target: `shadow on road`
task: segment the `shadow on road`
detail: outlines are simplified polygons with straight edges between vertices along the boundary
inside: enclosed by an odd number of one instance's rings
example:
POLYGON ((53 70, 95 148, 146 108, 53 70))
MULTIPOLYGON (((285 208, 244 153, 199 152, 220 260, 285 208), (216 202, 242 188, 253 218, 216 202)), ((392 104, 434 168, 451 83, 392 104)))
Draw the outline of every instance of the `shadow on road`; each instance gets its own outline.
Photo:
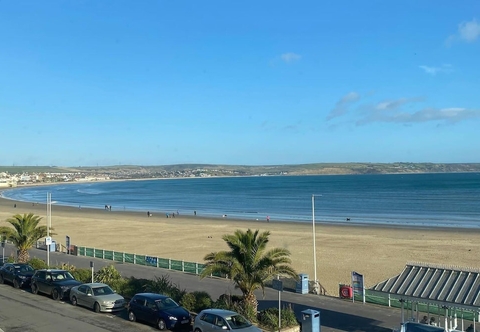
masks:
MULTIPOLYGON (((354 314, 349 314, 341 312, 299 304, 289 303, 291 302, 282 301, 282 307, 290 305, 294 311, 298 321, 302 323, 302 311, 308 309, 316 310, 320 312, 320 323, 323 328, 331 328, 340 331, 357 332, 355 331, 370 332, 391 332, 392 329, 374 325, 379 323, 376 320, 354 314)), ((278 301, 266 300, 259 300, 258 310, 261 310, 272 307, 278 307, 278 301)))

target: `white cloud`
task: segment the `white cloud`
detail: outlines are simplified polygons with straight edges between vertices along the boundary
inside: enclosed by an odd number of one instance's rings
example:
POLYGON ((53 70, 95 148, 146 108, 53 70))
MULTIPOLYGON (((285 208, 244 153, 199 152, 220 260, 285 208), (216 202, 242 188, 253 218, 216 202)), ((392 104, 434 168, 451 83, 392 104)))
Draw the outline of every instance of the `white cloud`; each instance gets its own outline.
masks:
POLYGON ((327 120, 330 120, 336 117, 338 117, 347 113, 349 105, 359 100, 362 97, 356 92, 350 92, 342 97, 336 104, 334 109, 331 110, 327 117, 327 120))
POLYGON ((443 64, 442 66, 438 67, 434 67, 423 65, 419 66, 419 68, 425 71, 425 73, 429 74, 433 76, 434 76, 438 73, 449 73, 453 72, 453 68, 452 65, 448 64, 443 64))
POLYGON ((289 53, 285 53, 281 55, 281 58, 284 62, 289 63, 294 62, 300 60, 302 56, 298 54, 290 52, 289 53))
POLYGON ((480 22, 479 24, 475 18, 470 21, 466 21, 462 22, 458 25, 458 30, 456 34, 451 35, 447 38, 445 42, 447 46, 451 46, 454 41, 458 40, 468 42, 473 42, 480 37, 480 22))
POLYGON ((375 110, 382 111, 394 110, 408 103, 419 102, 423 101, 425 99, 421 97, 416 97, 414 98, 402 98, 394 100, 379 102, 374 108, 375 110))
POLYGON ((379 123, 401 123, 405 124, 429 122, 442 122, 451 124, 467 120, 469 119, 480 118, 480 110, 461 108, 456 107, 454 108, 445 108, 441 109, 431 108, 426 108, 413 112, 397 111, 389 113, 372 112, 363 118, 357 121, 357 125, 363 125, 376 122, 379 123))

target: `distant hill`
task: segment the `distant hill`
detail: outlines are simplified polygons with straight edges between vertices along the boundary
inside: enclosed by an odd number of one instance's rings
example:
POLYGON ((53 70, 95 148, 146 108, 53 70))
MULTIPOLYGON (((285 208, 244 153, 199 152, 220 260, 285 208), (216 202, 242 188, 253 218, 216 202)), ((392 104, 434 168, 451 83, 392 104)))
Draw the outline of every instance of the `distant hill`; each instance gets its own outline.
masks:
POLYGON ((164 175, 169 177, 176 176, 197 176, 201 174, 209 176, 237 176, 260 175, 311 175, 356 174, 427 173, 480 172, 480 163, 400 163, 321 163, 290 165, 270 165, 258 166, 236 165, 190 164, 167 165, 151 166, 123 165, 88 167, 29 166, 0 166, 0 172, 6 172, 10 174, 31 173, 72 173, 95 174, 116 174, 119 179, 123 173, 125 178, 143 178, 151 176, 160 177, 164 175))

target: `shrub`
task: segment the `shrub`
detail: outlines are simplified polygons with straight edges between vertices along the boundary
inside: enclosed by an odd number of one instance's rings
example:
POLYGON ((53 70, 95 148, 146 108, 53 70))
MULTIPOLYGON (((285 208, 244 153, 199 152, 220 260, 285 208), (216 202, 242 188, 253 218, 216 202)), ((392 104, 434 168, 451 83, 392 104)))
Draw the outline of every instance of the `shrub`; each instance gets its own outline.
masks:
POLYGON ((73 269, 75 270, 70 269, 71 274, 72 274, 75 279, 82 282, 83 283, 87 283, 91 282, 91 270, 89 269, 73 269))
POLYGON ((94 274, 94 281, 97 282, 109 284, 109 285, 116 281, 123 279, 121 275, 118 271, 114 266, 115 265, 108 265, 104 267, 103 267, 96 272, 94 274))
POLYGON ((119 289, 116 289, 118 293, 123 294, 121 295, 128 299, 133 297, 136 293, 144 292, 145 290, 145 285, 150 282, 151 282, 151 280, 143 279, 138 279, 134 277, 130 277, 123 280, 123 284, 119 285, 119 289))
POLYGON ((233 295, 223 294, 212 304, 213 309, 214 308, 229 310, 233 310, 234 311, 241 302, 242 300, 242 296, 237 295, 233 295))
POLYGON ((156 276, 154 280, 150 280, 145 284, 144 289, 145 292, 149 292, 162 294, 170 297, 176 301, 180 302, 182 298, 186 293, 186 290, 180 289, 178 285, 172 282, 169 275, 163 275, 159 277, 156 276))
POLYGON ((31 258, 28 262, 28 264, 34 268, 35 270, 42 269, 46 269, 47 267, 47 265, 45 261, 41 259, 37 258, 31 258))
POLYGON ((192 293, 186 293, 182 298, 180 304, 186 309, 191 312, 196 312, 195 310, 195 306, 196 302, 195 295, 192 293))
MULTIPOLYGON (((278 308, 269 308, 262 311, 258 314, 258 321, 260 325, 271 331, 277 331, 279 327, 278 324, 278 308)), ((283 307, 281 311, 281 323, 282 327, 291 327, 299 325, 291 305, 283 307)))

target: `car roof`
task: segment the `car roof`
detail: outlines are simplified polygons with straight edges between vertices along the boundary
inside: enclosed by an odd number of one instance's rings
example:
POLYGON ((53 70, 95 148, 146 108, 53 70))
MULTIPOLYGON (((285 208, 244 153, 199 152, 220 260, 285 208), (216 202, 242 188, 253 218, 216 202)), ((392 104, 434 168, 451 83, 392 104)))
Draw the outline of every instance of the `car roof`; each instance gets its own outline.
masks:
POLYGON ((40 270, 36 270, 39 271, 54 272, 70 272, 65 270, 59 269, 38 269, 40 270))
POLYGON ((157 300, 167 298, 168 296, 160 294, 154 293, 138 293, 134 295, 137 296, 142 296, 153 300, 157 300))
POLYGON ((93 288, 99 287, 103 287, 108 286, 107 284, 103 283, 85 283, 81 285, 85 285, 93 288))
POLYGON ((222 309, 205 309, 200 313, 208 313, 217 315, 223 317, 229 317, 235 315, 239 315, 238 313, 233 311, 222 309))

